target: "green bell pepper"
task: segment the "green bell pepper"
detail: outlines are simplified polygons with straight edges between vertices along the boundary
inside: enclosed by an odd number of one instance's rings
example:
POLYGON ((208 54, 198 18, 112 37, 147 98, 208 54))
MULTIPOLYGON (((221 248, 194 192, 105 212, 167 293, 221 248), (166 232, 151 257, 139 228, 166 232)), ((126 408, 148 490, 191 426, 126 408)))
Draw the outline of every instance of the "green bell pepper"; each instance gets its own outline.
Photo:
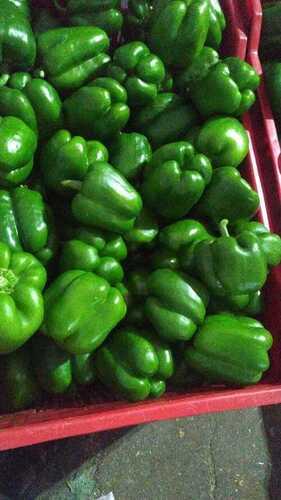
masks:
POLYGON ((221 297, 211 296, 208 308, 208 314, 214 314, 224 312, 244 313, 242 315, 256 316, 262 313, 264 308, 264 302, 262 292, 263 291, 259 290, 252 294, 246 294, 237 296, 233 296, 221 297))
POLYGON ((82 181, 89 170, 91 164, 99 161, 106 162, 108 159, 108 151, 104 145, 97 141, 86 141, 83 137, 77 136, 72 137, 70 132, 66 130, 60 130, 43 146, 40 157, 40 165, 43 179, 47 188, 61 195, 69 193, 70 190, 61 183, 68 179, 82 181))
POLYGON ((152 324, 160 337, 169 342, 186 341, 192 337, 197 329, 203 322, 205 317, 208 300, 208 294, 204 286, 196 280, 186 275, 175 272, 169 269, 160 269, 151 273, 147 281, 148 291, 148 297, 145 303, 145 311, 148 319, 152 324))
POLYGON ((247 219, 253 216, 256 212, 259 206, 259 199, 258 195, 242 177, 237 169, 232 167, 221 167, 213 171, 212 179, 205 191, 196 208, 198 215, 206 217, 217 225, 223 218, 227 218, 232 223, 242 219, 247 219))
POLYGON ((194 59, 201 51, 207 39, 210 23, 209 0, 156 0, 153 4, 153 8, 150 20, 147 38, 148 44, 155 53, 161 57, 165 64, 176 67, 184 67, 194 59))
POLYGON ((8 0, 8 3, 10 3, 16 6, 18 12, 21 12, 25 17, 29 18, 30 16, 30 11, 29 0, 8 0))
POLYGON ((13 2, 8 0, 0 0, 0 23, 1 41, 0 45, 1 55, 1 62, 0 64, 1 72, 12 70, 27 70, 33 66, 36 58, 36 41, 28 18, 24 6, 17 5, 13 2))
POLYGON ((254 68, 244 61, 236 57, 230 57, 223 60, 214 66, 212 66, 207 75, 196 81, 190 91, 190 98, 193 103, 202 116, 207 117, 216 114, 234 115, 239 116, 246 112, 255 103, 255 91, 259 85, 260 79, 254 68))
POLYGON ((57 13, 51 10, 40 5, 37 6, 33 4, 32 7, 32 26, 34 34, 37 36, 43 33, 52 29, 60 28, 61 21, 57 15, 54 15, 57 13))
POLYGON ((56 235, 51 209, 45 204, 40 193, 25 186, 21 186, 11 191, 0 190, 0 241, 8 245, 11 250, 17 252, 25 251, 33 254, 41 261, 45 264, 54 256, 57 244, 56 235))
POLYGON ((263 374, 269 367, 270 363, 267 351, 272 347, 272 336, 263 326, 263 325, 254 319, 242 316, 237 316, 230 314, 209 315, 198 331, 193 340, 193 346, 188 348, 185 353, 185 359, 189 367, 195 370, 212 382, 220 382, 238 385, 256 384, 261 378, 263 374))
POLYGON ((54 342, 50 339, 41 335, 37 335, 33 337, 31 345, 33 369, 39 384, 42 389, 51 394, 59 394, 64 393, 69 390, 73 381, 80 385, 89 385, 93 383, 95 379, 94 366, 92 359, 92 355, 90 353, 78 355, 71 355, 63 350, 54 342))
POLYGON ((182 141, 177 143, 167 144, 154 152, 145 173, 145 178, 142 187, 142 192, 144 200, 155 212, 169 219, 178 219, 186 215, 199 200, 210 181, 212 176, 212 167, 207 157, 196 152, 190 143, 182 141))
POLYGON ((37 134, 20 119, 13 116, 0 117, 0 185, 10 187, 15 186, 25 181, 32 171, 33 165, 33 158, 37 145, 37 134))
POLYGON ((221 46, 223 32, 226 26, 226 20, 222 9, 220 5, 219 0, 209 0, 209 29, 207 37, 206 44, 213 48, 217 49, 221 46))
POLYGON ((94 139, 105 140, 111 138, 122 130, 128 122, 130 114, 130 110, 127 104, 127 93, 125 88, 115 80, 107 77, 103 78, 98 78, 88 85, 81 88, 65 100, 63 107, 65 115, 65 120, 68 127, 72 132, 79 134, 88 139, 94 139))
POLYGON ((79 191, 74 197, 72 201, 72 212, 75 218, 78 222, 87 226, 94 226, 111 231, 119 233, 125 232, 133 228, 136 219, 142 209, 142 201, 140 196, 136 190, 109 164, 104 162, 96 162, 91 165, 91 170, 85 177, 83 182, 77 181, 65 181, 64 185, 75 188, 79 191))
POLYGON ((12 252, 6 244, 1 242, 0 247, 0 315, 1 319, 0 324, 0 354, 7 354, 14 351, 23 345, 38 329, 43 321, 44 309, 42 291, 46 283, 47 278, 45 269, 35 257, 29 253, 19 252, 12 252))
POLYGON ((178 90, 182 93, 189 95, 190 90, 195 87, 198 81, 204 79, 209 73, 212 68, 218 64, 219 60, 219 55, 217 51, 210 47, 204 47, 197 57, 192 61, 189 65, 176 75, 175 80, 175 85, 178 90))
POLYGON ((120 0, 61 0, 53 0, 54 5, 63 15, 71 25, 86 26, 90 25, 99 27, 105 31, 110 35, 121 30, 123 23, 123 16, 120 7, 120 0))
MULTIPOLYGON (((238 167, 247 156, 249 149, 249 141, 247 133, 243 125, 235 118, 222 116, 209 119, 197 132, 194 137, 196 150, 208 156, 214 167, 223 167, 227 166, 238 167)), ((188 135, 186 140, 189 140, 188 135)))
POLYGON ((25 346, 10 354, 5 356, 1 356, 0 377, 0 408, 4 411, 17 411, 25 409, 29 407, 39 399, 40 395, 40 390, 36 380, 32 371, 30 353, 28 348, 25 346))
POLYGON ((281 1, 272 1, 270 2, 263 2, 263 17, 261 38, 259 51, 263 61, 276 60, 280 59, 281 41, 280 31, 281 13, 281 1))
POLYGON ((211 293, 217 296, 231 296, 254 293, 262 288, 266 281, 267 277, 267 264, 266 259, 257 236, 248 230, 244 230, 235 238, 230 235, 227 228, 228 220, 222 220, 220 226, 221 236, 211 241, 206 240, 201 242, 196 245, 195 256, 195 263, 197 271, 202 281, 207 287, 211 293))
POLYGON ((161 85, 165 78, 165 67, 161 59, 150 51, 147 45, 142 42, 134 41, 117 48, 114 53, 112 61, 107 67, 107 76, 115 79, 126 88, 128 95, 128 102, 130 107, 137 107, 150 105, 156 99, 158 92, 161 88, 161 85))
POLYGON ((107 231, 102 231, 94 227, 86 227, 80 226, 76 227, 72 225, 71 226, 69 235, 69 239, 76 239, 80 240, 96 249, 100 258, 106 257, 110 257, 114 259, 119 262, 124 261, 127 257, 127 248, 124 240, 122 236, 115 233, 105 232, 107 231))
POLYGON ((152 8, 152 1, 148 0, 128 0, 127 5, 127 10, 124 17, 124 35, 125 39, 132 40, 145 40, 149 21, 152 8))
MULTIPOLYGON (((169 255, 175 257, 169 262, 172 263, 177 262, 176 267, 180 268, 184 271, 193 272, 195 263, 194 261, 197 244, 202 241, 211 241, 213 238, 201 223, 192 219, 183 219, 161 229, 159 237, 160 250, 162 245, 165 252, 166 250, 166 259, 169 255)), ((169 267, 162 264, 160 267, 169 267)), ((158 248, 155 255, 159 252, 158 248)))
POLYGON ((267 263, 270 267, 279 265, 281 261, 281 239, 279 235, 272 233, 262 224, 255 221, 241 220, 234 224, 233 229, 234 234, 238 235, 244 231, 248 231, 252 233, 258 237, 260 245, 266 259, 267 263))
POLYGON ((172 353, 168 346, 158 339, 152 331, 148 330, 136 330, 132 327, 115 331, 108 342, 98 350, 94 358, 98 377, 103 384, 114 392, 116 392, 130 401, 136 401, 143 400, 149 397, 159 397, 166 391, 166 385, 165 380, 172 376, 173 370, 173 360, 172 353))
POLYGON ((23 121, 35 132, 39 132, 40 138, 44 140, 46 139, 62 126, 62 102, 56 90, 52 85, 42 78, 32 78, 30 74, 26 73, 14 73, 12 76, 7 75, 8 79, 5 86, 0 89, 0 114, 3 116, 15 116, 23 121))
POLYGON ((102 67, 109 62, 110 58, 106 53, 109 47, 109 41, 108 37, 104 31, 94 26, 89 26, 81 27, 66 27, 49 30, 38 35, 38 53, 39 59, 49 81, 57 89, 61 91, 72 91, 79 88, 93 78, 102 67))
POLYGON ((92 273, 79 270, 72 270, 61 274, 49 287, 44 294, 45 304, 45 318, 43 329, 44 334, 51 338, 66 351, 75 354, 84 354, 92 352, 102 344, 110 332, 124 317, 126 313, 126 305, 122 295, 118 290, 110 286, 106 280, 92 273))
POLYGON ((134 133, 121 133, 113 140, 109 146, 110 157, 111 163, 122 175, 128 179, 136 179, 141 174, 143 169, 149 162, 152 156, 152 151, 148 140, 144 135, 132 132, 134 133))
POLYGON ((141 245, 147 245, 151 243, 156 237, 158 233, 158 225, 156 220, 154 216, 144 207, 136 219, 134 227, 129 232, 124 233, 124 237, 126 241, 132 245, 138 246, 141 245))
POLYGON ((158 148, 163 145, 177 141, 183 138, 188 132, 188 131, 198 123, 198 116, 194 107, 189 103, 185 103, 181 97, 171 92, 158 93, 156 98, 152 104, 144 107, 134 113, 131 122, 131 128, 146 135, 151 144, 154 149, 158 148))

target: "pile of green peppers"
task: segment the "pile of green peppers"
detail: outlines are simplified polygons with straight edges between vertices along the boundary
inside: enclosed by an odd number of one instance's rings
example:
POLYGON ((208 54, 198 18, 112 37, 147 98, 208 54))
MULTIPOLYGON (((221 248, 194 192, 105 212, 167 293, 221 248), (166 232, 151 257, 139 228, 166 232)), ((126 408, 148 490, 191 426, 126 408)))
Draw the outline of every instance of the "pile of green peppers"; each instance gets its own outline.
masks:
POLYGON ((0 0, 0 397, 1 411, 13 411, 39 405, 46 395, 76 395, 84 385, 91 394, 98 386, 105 393, 135 401, 161 396, 169 386, 187 389, 203 384, 227 384, 241 386, 257 383, 270 365, 268 352, 272 344, 272 336, 257 318, 263 310, 263 289, 271 269, 281 262, 281 238, 254 219, 259 207, 259 196, 239 172, 249 151, 249 138, 240 118, 254 103, 259 77, 250 65, 235 57, 222 58, 219 52, 226 20, 218 0, 130 1, 125 10, 119 1, 53 0, 42 7, 26 0, 0 0))

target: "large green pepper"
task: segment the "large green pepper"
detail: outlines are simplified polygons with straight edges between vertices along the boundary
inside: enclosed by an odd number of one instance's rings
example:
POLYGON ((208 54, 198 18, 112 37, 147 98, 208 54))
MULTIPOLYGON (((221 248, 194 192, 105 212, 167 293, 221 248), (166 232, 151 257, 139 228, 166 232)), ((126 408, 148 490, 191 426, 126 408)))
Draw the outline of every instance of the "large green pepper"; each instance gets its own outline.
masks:
POLYGON ((38 35, 38 53, 42 66, 46 73, 48 80, 59 90, 67 90, 69 91, 77 89, 87 82, 97 74, 98 70, 110 61, 110 57, 105 53, 109 47, 109 41, 108 37, 104 31, 94 26, 89 26, 85 27, 71 27, 52 29, 38 35))
POLYGON ((94 358, 98 377, 104 385, 131 401, 143 400, 149 397, 160 397, 165 391, 166 387, 165 380, 169 378, 173 373, 173 360, 172 353, 168 346, 161 342, 154 333, 149 330, 137 330, 130 328, 115 331, 108 342, 98 350, 94 358))
POLYGON ((11 250, 18 252, 24 251, 32 253, 41 261, 45 264, 53 257, 56 249, 56 243, 55 230, 53 226, 52 215, 50 208, 44 202, 40 193, 25 186, 21 186, 9 192, 4 190, 0 190, 0 241, 8 245, 11 250))
POLYGON ((115 80, 110 78, 98 78, 90 84, 81 88, 64 101, 64 108, 66 124, 72 132, 79 134, 89 139, 98 139, 103 141, 112 137, 123 129, 127 123, 130 115, 130 111, 127 105, 127 93, 124 87, 115 80))
POLYGON ((151 147, 148 140, 144 135, 132 132, 134 133, 120 133, 109 146, 111 164, 125 177, 128 179, 134 179, 140 175, 144 167, 148 164, 151 159, 152 154, 151 147))
POLYGON ((123 22, 123 16, 120 7, 120 0, 69 0, 65 1, 59 0, 52 0, 55 6, 66 18, 71 25, 86 26, 90 25, 99 27, 104 30, 110 35, 121 30, 123 22))
POLYGON ((206 240, 201 242, 196 245, 195 254, 195 262, 198 274, 211 293, 218 296, 231 296, 254 293, 262 288, 266 281, 267 275, 267 262, 261 247, 258 236, 247 230, 243 230, 236 239, 230 235, 227 228, 228 220, 223 220, 220 224, 221 236, 212 241, 206 240))
POLYGON ((127 254, 126 244, 121 236, 116 234, 103 232, 94 228, 88 228, 78 227, 73 232, 72 239, 63 244, 60 261, 60 267, 61 271, 72 270, 77 269, 87 271, 93 271, 98 275, 102 277, 112 285, 114 285, 122 281, 124 276, 124 272, 120 262, 126 258, 127 254))
POLYGON ((0 185, 9 187, 11 186, 15 186, 25 181, 32 171, 33 165, 33 158, 37 145, 37 137, 36 133, 20 119, 13 116, 0 117, 0 185))
POLYGON ((128 6, 124 19, 125 24, 124 29, 124 37, 127 39, 136 40, 145 40, 146 32, 148 25, 152 9, 152 0, 128 0, 128 6))
POLYGON ((43 321, 44 309, 42 293, 47 278, 45 269, 35 257, 29 253, 19 252, 12 252, 6 244, 1 242, 0 245, 0 348, 0 354, 6 354, 12 352, 22 346, 37 330, 43 321))
POLYGON ((193 346, 188 348, 185 353, 185 359, 188 365, 212 382, 220 382, 241 385, 245 385, 257 383, 261 379, 263 372, 269 368, 270 364, 267 352, 272 347, 272 335, 257 321, 248 317, 237 316, 230 314, 209 315, 193 339, 193 346))
POLYGON ((154 327, 160 337, 169 342, 186 341, 192 337, 197 329, 197 327, 203 323, 205 317, 208 300, 208 294, 204 286, 196 280, 188 276, 173 271, 169 269, 160 269, 155 271, 149 276, 147 284, 148 288, 148 297, 145 304, 145 310, 147 317, 154 327))
POLYGON ((214 48, 218 49, 221 45, 223 32, 226 26, 226 20, 222 9, 220 5, 219 0, 209 0, 209 29, 206 44, 214 48))
POLYGON ((190 90, 195 87, 197 82, 205 78, 213 67, 216 66, 219 61, 219 53, 210 47, 204 47, 197 57, 182 71, 177 74, 175 80, 175 85, 178 90, 183 93, 189 95, 190 90))
POLYGON ((263 2, 263 17, 261 39, 260 46, 259 50, 263 61, 276 60, 280 59, 281 41, 280 31, 281 13, 281 1, 272 1, 270 2, 263 2))
POLYGON ((41 152, 40 161, 41 170, 44 182, 46 187, 59 194, 64 194, 70 191, 62 185, 62 182, 68 179, 82 181, 87 173, 91 164, 98 161, 108 161, 108 151, 104 145, 97 141, 87 141, 82 137, 78 136, 72 137, 70 133, 66 130, 59 130, 43 147, 41 152))
POLYGON ((65 181, 64 185, 77 188, 80 192, 74 196, 72 203, 72 211, 75 218, 78 222, 88 226, 94 226, 111 231, 119 233, 125 232, 133 228, 136 218, 142 210, 142 201, 140 196, 137 192, 110 164, 103 162, 97 162, 92 164, 90 172, 85 177, 83 182, 75 181, 65 181))
POLYGON ((62 102, 56 90, 52 85, 42 78, 32 78, 30 74, 26 73, 14 73, 12 76, 7 75, 7 79, 6 86, 0 88, 0 114, 3 116, 14 116, 21 119, 35 132, 39 131, 40 139, 46 139, 62 126, 62 102))
POLYGON ((266 259, 268 266, 276 266, 280 264, 281 260, 281 239, 279 235, 272 233, 262 224, 255 221, 240 220, 235 224, 233 228, 234 234, 238 235, 244 231, 248 231, 252 233, 258 237, 260 245, 266 259))
POLYGON ((142 42, 134 41, 117 48, 114 53, 112 63, 107 66, 107 76, 114 78, 122 84, 126 88, 128 95, 128 102, 131 107, 136 107, 149 105, 155 100, 165 78, 165 68, 163 63, 159 57, 151 53, 147 45, 142 42))
POLYGON ((192 145, 187 142, 177 142, 179 143, 166 144, 153 153, 151 161, 146 169, 144 182, 142 186, 142 191, 145 202, 157 213, 169 219, 178 219, 186 215, 202 196, 206 186, 210 182, 212 174, 212 167, 207 157, 201 154, 197 154, 192 145))
POLYGON ((16 69, 22 70, 26 70, 32 67, 35 61, 36 53, 36 44, 34 35, 28 18, 24 9, 17 5, 13 2, 8 0, 0 0, 0 25, 1 39, 0 43, 1 57, 0 67, 3 72, 16 69))
POLYGON ((39 399, 40 394, 40 390, 32 370, 30 352, 27 346, 25 346, 10 354, 5 356, 1 356, 0 377, 0 408, 4 411, 18 411, 29 407, 39 399))
MULTIPOLYGON (((192 219, 183 219, 163 228, 159 234, 160 250, 162 245, 166 251, 170 252, 170 256, 173 256, 181 269, 185 271, 192 272, 195 264, 194 260, 197 244, 201 241, 210 240, 213 238, 201 223, 192 219)), ((159 253, 159 249, 156 249, 155 256, 159 253)), ((158 259, 158 264, 160 264, 160 259, 158 259)), ((174 259, 169 261, 173 263, 174 259)), ((163 267, 163 263, 161 266, 158 267, 163 267)), ((162 252, 160 251, 160 257, 162 252)), ((166 253, 166 259, 168 254, 166 253)))
MULTIPOLYGON (((244 127, 236 118, 222 116, 209 119, 195 134, 194 141, 194 145, 198 151, 208 156, 214 167, 222 167, 229 166, 238 167, 247 156, 249 149, 249 141, 247 133, 244 127)), ((186 140, 189 140, 188 135, 186 140)))
POLYGON ((198 120, 198 116, 193 106, 189 103, 185 103, 181 97, 173 93, 169 92, 165 93, 158 93, 157 97, 151 105, 143 107, 142 109, 134 113, 131 123, 131 128, 145 134, 149 140, 154 149, 159 147, 165 144, 177 141, 181 139, 187 134, 189 130, 197 124, 198 120))
POLYGON ((203 76, 195 82, 190 92, 190 97, 193 103, 201 114, 206 117, 216 114, 234 115, 238 116, 246 112, 252 106, 255 101, 255 91, 259 85, 260 79, 254 68, 244 61, 236 57, 228 57, 211 68, 206 76, 203 76))
POLYGON ((122 320, 126 313, 126 305, 121 294, 116 288, 112 288, 106 280, 92 273, 79 270, 73 270, 61 274, 50 286, 45 293, 45 319, 43 329, 44 333, 51 338, 66 351, 75 354, 85 354, 93 351, 98 348, 114 327, 122 320))
POLYGON ((209 28, 209 4, 208 0, 156 0, 153 5, 153 9, 149 24, 148 39, 148 43, 152 50, 161 57, 164 62, 169 66, 184 67, 194 59, 201 51, 207 39, 209 28))
POLYGON ((223 297, 211 296, 210 301, 208 307, 208 313, 211 314, 223 312, 230 312, 239 313, 244 315, 255 316, 260 315, 263 311, 264 307, 264 303, 262 291, 258 289, 258 291, 252 294, 246 294, 242 295, 230 296, 223 297))
POLYGON ((232 167, 221 167, 213 171, 212 179, 205 191, 196 208, 198 214, 208 218, 216 224, 220 222, 223 218, 227 218, 232 223, 242 219, 247 219, 253 216, 256 212, 259 206, 259 199, 258 195, 242 177, 237 169, 232 167))
POLYGON ((30 14, 30 11, 29 0, 8 0, 8 3, 10 3, 16 6, 18 12, 20 11, 25 17, 29 18, 30 14))
POLYGON ((53 394, 60 394, 66 392, 71 386, 73 381, 80 385, 89 385, 93 383, 95 379, 94 366, 91 353, 76 355, 71 355, 63 350, 52 340, 42 335, 36 335, 32 340, 31 346, 32 354, 32 360, 33 368, 39 384, 46 392, 53 394))

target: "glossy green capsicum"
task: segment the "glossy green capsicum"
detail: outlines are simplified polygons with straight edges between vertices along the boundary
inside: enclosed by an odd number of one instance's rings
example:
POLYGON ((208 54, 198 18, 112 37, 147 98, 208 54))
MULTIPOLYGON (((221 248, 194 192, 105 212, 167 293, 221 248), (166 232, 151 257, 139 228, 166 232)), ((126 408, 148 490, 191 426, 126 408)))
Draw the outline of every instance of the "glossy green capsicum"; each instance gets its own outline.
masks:
POLYGON ((123 280, 124 272, 120 262, 126 258, 127 254, 127 249, 123 238, 119 235, 111 233, 103 232, 95 228, 79 227, 73 230, 72 238, 63 244, 60 261, 60 267, 61 271, 72 270, 77 269, 87 271, 93 271, 98 275, 102 277, 112 285, 115 285, 123 280))
MULTIPOLYGON (((195 263, 194 261, 197 244, 202 241, 209 241, 213 239, 213 237, 199 221, 191 219, 183 219, 161 229, 159 237, 160 250, 162 246, 166 252, 166 259, 168 255, 173 256, 170 263, 177 262, 177 267, 179 267, 184 271, 193 272, 195 263)), ((155 255, 160 251, 156 248, 155 255)), ((158 267, 163 267, 163 263, 162 265, 158 267)))
POLYGON ((56 251, 57 244, 56 231, 54 226, 53 217, 51 210, 44 202, 40 193, 25 186, 21 186, 10 191, 0 190, 0 242, 7 244, 12 251, 20 252, 23 251, 30 252, 45 264, 53 257, 56 251))
POLYGON ((36 41, 25 9, 21 1, 17 6, 14 2, 7 0, 0 0, 0 24, 1 40, 0 44, 1 56, 1 60, 0 67, 3 72, 11 70, 27 70, 33 66, 36 56, 36 41))
POLYGON ((58 130, 43 147, 40 156, 40 166, 44 182, 47 188, 59 194, 67 194, 70 190, 61 183, 68 179, 82 181, 89 170, 91 164, 99 161, 106 162, 108 159, 108 152, 106 147, 101 143, 97 141, 86 141, 83 137, 77 136, 73 136, 66 130, 58 130))
POLYGON ((220 382, 239 385, 245 385, 257 383, 261 378, 263 374, 269 368, 270 363, 267 351, 271 348, 273 339, 270 333, 265 329, 261 323, 249 317, 237 316, 230 314, 209 315, 203 324, 199 329, 193 340, 193 346, 187 348, 185 355, 185 359, 188 365, 209 380, 215 382, 220 382))
MULTIPOLYGON (((278 127, 280 127, 281 123, 281 105, 280 107, 281 99, 281 63, 277 61, 268 61, 263 65, 266 86, 274 117, 276 118, 278 127)), ((280 15, 281 13, 281 5, 280 7, 280 15)))
POLYGON ((8 3, 10 3, 16 6, 18 12, 20 11, 25 17, 29 18, 30 14, 30 9, 29 0, 8 0, 8 3))
POLYGON ((137 107, 149 105, 156 99, 158 92, 161 88, 161 85, 165 78, 165 67, 160 58, 151 52, 147 45, 139 41, 134 41, 117 48, 114 53, 112 61, 107 67, 107 76, 115 79, 121 83, 126 89, 128 94, 128 102, 130 107, 137 107))
POLYGON ((123 22, 123 16, 120 8, 121 0, 69 0, 65 1, 59 0, 53 0, 53 2, 58 11, 64 16, 71 25, 86 26, 90 25, 92 26, 96 26, 104 30, 110 35, 121 30, 123 22))
POLYGON ((65 181, 63 185, 71 187, 80 191, 74 197, 72 201, 72 211, 75 218, 78 222, 88 226, 94 226, 111 231, 119 233, 125 232, 133 228, 136 218, 140 214, 142 207, 142 201, 140 196, 136 190, 131 186, 123 176, 109 164, 104 162, 96 162, 91 165, 91 170, 85 177, 83 182, 77 181, 65 181))
POLYGON ((102 77, 96 79, 88 85, 81 88, 65 100, 63 106, 66 124, 72 132, 79 134, 88 139, 93 139, 105 140, 111 138, 122 130, 128 122, 130 114, 130 110, 127 104, 127 91, 120 83, 113 79, 108 77, 102 77))
POLYGON ((110 332, 124 317, 126 313, 126 305, 122 295, 116 288, 111 287, 107 281, 93 273, 79 270, 72 270, 61 274, 49 287, 44 294, 45 304, 45 318, 43 328, 45 335, 51 338, 66 351, 75 354, 84 354, 92 352, 102 344, 110 332))
POLYGON ((268 265, 270 267, 279 265, 281 261, 281 239, 279 235, 272 233, 262 224, 255 221, 241 220, 234 224, 232 229, 235 235, 239 235, 244 231, 248 231, 252 233, 257 236, 268 265))
POLYGON ((79 385, 89 385, 93 383, 95 379, 94 365, 92 359, 92 354, 71 355, 59 347, 53 340, 41 335, 37 335, 32 339, 31 348, 33 369, 39 384, 42 389, 51 394, 59 394, 64 393, 69 390, 73 382, 79 385))
POLYGON ((261 37, 260 46, 259 51, 263 61, 266 62, 272 60, 276 61, 280 58, 281 40, 280 32, 281 12, 281 1, 271 1, 269 2, 263 2, 262 9, 263 7, 263 17, 261 37))
POLYGON ((153 2, 149 0, 128 0, 127 5, 127 10, 124 17, 124 33, 125 39, 140 40, 145 40, 149 21, 153 6, 153 2))
POLYGON ((211 293, 217 296, 231 296, 254 293, 262 288, 266 281, 267 277, 267 262, 261 247, 258 236, 245 229, 235 238, 230 235, 227 228, 228 224, 228 220, 222 220, 220 226, 221 236, 211 241, 206 240, 201 242, 196 245, 195 256, 195 262, 198 274, 211 293))
POLYGON ((191 103, 186 103, 181 97, 174 93, 170 92, 159 93, 152 104, 134 112, 131 122, 131 128, 140 132, 146 135, 151 144, 154 149, 166 144, 177 141, 183 138, 189 131, 193 127, 198 123, 198 115, 191 103))
POLYGON ((131 401, 143 400, 149 397, 160 397, 165 391, 166 387, 165 380, 169 378, 173 373, 173 360, 172 353, 168 346, 158 339, 156 335, 150 330, 137 330, 133 328, 128 328, 115 331, 107 343, 98 350, 94 357, 98 377, 105 386, 121 395, 131 401))
POLYGON ((223 32, 226 26, 226 21, 224 13, 218 0, 209 0, 209 29, 207 37, 206 44, 216 49, 220 47, 222 40, 223 32))
POLYGON ((255 101, 255 91, 259 85, 260 79, 254 68, 246 62, 236 57, 229 57, 211 67, 207 75, 197 80, 191 89, 190 94, 190 98, 202 116, 206 117, 221 114, 238 116, 246 112, 252 106, 255 101))
POLYGON ((79 27, 66 27, 49 30, 38 35, 38 54, 40 63, 46 74, 47 78, 56 89, 63 91, 72 91, 79 88, 93 78, 102 67, 109 62, 110 58, 106 53, 109 47, 109 40, 107 34, 102 30, 94 26, 79 27))
POLYGON ((1 391, 0 400, 0 407, 2 411, 17 411, 25 409, 29 407, 39 399, 40 395, 40 390, 32 369, 30 352, 29 347, 25 346, 6 356, 1 356, 0 377, 0 387, 1 391))
POLYGON ((11 75, 7 75, 7 82, 0 90, 0 114, 3 116, 15 116, 23 121, 35 132, 39 132, 40 138, 44 140, 62 126, 62 102, 55 88, 48 82, 42 78, 32 78, 30 74, 17 72, 11 75))
POLYGON ((210 47, 206 46, 202 50, 196 58, 185 68, 176 75, 175 80, 175 85, 178 90, 183 93, 189 95, 190 90, 195 87, 197 82, 205 78, 213 67, 216 66, 219 61, 219 55, 217 51, 210 47))
POLYGON ((252 294, 247 294, 235 296, 231 296, 221 297, 211 296, 208 308, 208 313, 211 314, 225 312, 231 312, 243 314, 243 315, 256 316, 262 313, 264 308, 264 300, 262 291, 258 289, 258 291, 252 294))
POLYGON ((222 167, 214 169, 212 179, 195 209, 200 216, 206 217, 217 225, 223 218, 227 218, 232 223, 242 219, 248 219, 255 214, 259 206, 259 198, 257 192, 253 190, 246 180, 242 178, 238 170, 233 167, 222 167))
POLYGON ((0 330, 0 354, 7 354, 12 352, 20 347, 35 333, 42 323, 44 314, 44 307, 42 293, 47 278, 45 269, 33 255, 23 252, 12 252, 6 244, 1 242, 0 245, 0 330))
POLYGON ((149 45, 154 52, 159 55, 168 66, 184 67, 194 59, 200 52, 205 44, 208 35, 210 18, 209 4, 209 0, 184 0, 180 1, 176 0, 156 0, 153 4, 153 9, 150 18, 147 38, 149 45))
POLYGON ((192 337, 200 324, 202 324, 205 317, 208 300, 208 294, 204 286, 196 280, 186 275, 167 269, 160 269, 151 273, 148 279, 147 285, 148 289, 148 297, 145 303, 145 310, 147 318, 152 324, 160 337, 169 342, 186 341, 192 337))
POLYGON ((32 171, 33 165, 33 159, 37 146, 37 134, 19 118, 12 116, 0 116, 0 185, 9 187, 16 186, 25 181, 32 171))
POLYGON ((161 147, 153 153, 152 158, 145 172, 145 178, 142 187, 142 192, 144 200, 155 212, 169 219, 178 219, 186 215, 201 197, 212 176, 212 167, 210 162, 206 156, 197 153, 189 142, 180 142, 168 144, 161 147))
POLYGON ((148 140, 144 135, 137 133, 126 133, 122 132, 116 136, 109 146, 110 158, 111 163, 122 175, 128 179, 136 179, 141 174, 144 167, 148 164, 151 159, 152 153, 151 147, 148 140))
MULTIPOLYGON (((208 156, 214 167, 223 167, 227 166, 238 167, 247 156, 249 149, 249 141, 247 133, 243 125, 236 118, 224 116, 221 116, 212 118, 205 122, 201 128, 197 129, 195 135, 193 136, 196 149, 200 152, 208 156)), ((186 139, 189 140, 188 134, 186 139)))

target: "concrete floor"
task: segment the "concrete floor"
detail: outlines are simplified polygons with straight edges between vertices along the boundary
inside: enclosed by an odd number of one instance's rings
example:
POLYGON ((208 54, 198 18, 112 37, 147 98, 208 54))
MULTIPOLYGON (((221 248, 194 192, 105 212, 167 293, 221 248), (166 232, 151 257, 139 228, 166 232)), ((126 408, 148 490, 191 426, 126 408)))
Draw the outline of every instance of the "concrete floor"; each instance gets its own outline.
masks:
POLYGON ((158 423, 78 438, 73 438, 3 453, 0 454, 0 499, 41 500, 94 500, 112 491, 116 500, 230 500, 234 499, 247 500, 281 500, 281 407, 269 407, 262 410, 257 409, 202 416, 158 423))

